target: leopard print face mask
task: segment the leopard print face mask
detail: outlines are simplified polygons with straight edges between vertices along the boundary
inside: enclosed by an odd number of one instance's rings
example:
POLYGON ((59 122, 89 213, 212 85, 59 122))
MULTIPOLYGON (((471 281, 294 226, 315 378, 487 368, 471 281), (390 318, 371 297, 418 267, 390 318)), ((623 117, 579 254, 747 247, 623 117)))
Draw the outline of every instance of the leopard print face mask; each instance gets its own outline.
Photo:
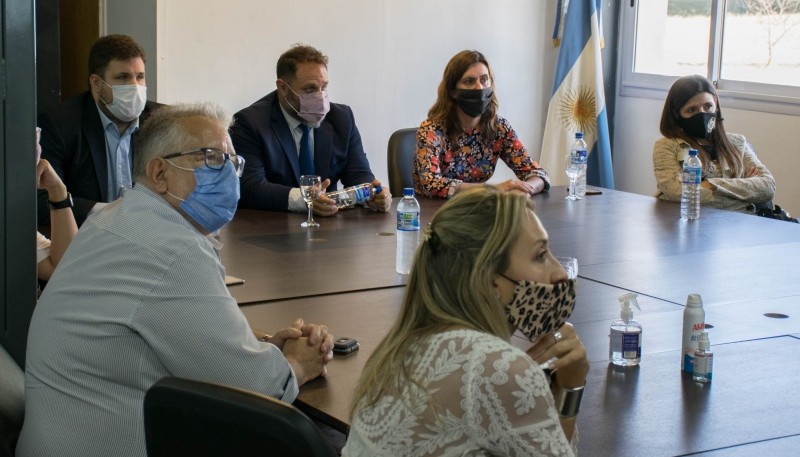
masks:
POLYGON ((566 322, 574 310, 576 294, 576 280, 572 279, 555 284, 542 284, 527 280, 518 281, 505 277, 517 285, 511 302, 505 306, 505 312, 510 323, 532 341, 537 337, 561 328, 566 322))

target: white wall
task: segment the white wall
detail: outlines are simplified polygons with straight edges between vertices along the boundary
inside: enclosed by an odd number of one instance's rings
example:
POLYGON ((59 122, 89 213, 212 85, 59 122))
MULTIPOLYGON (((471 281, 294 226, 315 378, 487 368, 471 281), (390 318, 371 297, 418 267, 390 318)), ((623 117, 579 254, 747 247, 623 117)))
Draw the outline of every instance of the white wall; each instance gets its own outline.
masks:
POLYGON ((155 55, 156 49, 157 0, 137 0, 133 2, 129 0, 103 0, 105 11, 105 33, 110 34, 115 33, 131 35, 144 47, 147 57, 147 71, 148 97, 153 100, 157 100, 159 95, 157 89, 158 60, 155 55))
MULTIPOLYGON (((393 130, 418 124, 426 117, 447 60, 461 49, 475 48, 485 53, 494 69, 502 115, 508 118, 532 154, 538 158, 557 50, 551 47, 550 36, 555 10, 555 0, 496 0, 492 2, 469 0, 295 0, 289 3, 270 0, 151 0, 136 7, 156 10, 155 19, 138 25, 123 8, 112 8, 116 0, 109 1, 109 33, 128 33, 146 40, 156 31, 156 51, 149 61, 148 71, 156 76, 159 102, 214 100, 234 113, 274 89, 276 58, 297 41, 316 46, 330 56, 329 76, 331 100, 352 106, 373 171, 381 180, 386 178, 386 143, 393 130)), ((796 215, 800 212, 800 160, 795 159, 800 151, 794 136, 800 129, 799 117, 728 109, 723 105, 727 131, 745 134, 778 181, 778 193, 775 200, 796 215)), ((657 137, 662 101, 618 96, 613 153, 617 189, 648 195, 655 193, 651 151, 657 137)), ((492 182, 512 176, 507 169, 499 169, 492 182)))
POLYGON ((552 82, 556 52, 549 43, 555 5, 553 1, 497 0, 491 2, 470 0, 296 0, 289 2, 254 0, 157 0, 157 60, 158 101, 166 103, 206 100, 216 101, 234 113, 275 89, 275 66, 278 56, 294 43, 302 42, 316 47, 329 55, 330 100, 351 105, 373 170, 379 179, 386 180, 386 147, 390 134, 397 129, 419 125, 433 102, 444 67, 451 56, 463 49, 478 49, 486 55, 494 70, 502 115, 510 120, 526 146, 538 157, 548 96, 552 82))
MULTIPOLYGON (((760 159, 775 177, 778 189, 774 201, 795 216, 800 215, 800 165, 800 147, 796 137, 800 130, 800 117, 751 111, 728 109, 723 99, 721 103, 726 130, 732 133, 741 133, 751 142, 760 159)), ((655 141, 661 136, 658 129, 663 101, 620 96, 617 100, 616 111, 616 131, 614 137, 614 168, 616 189, 651 195, 655 193, 656 185, 652 167, 652 148, 655 141)))

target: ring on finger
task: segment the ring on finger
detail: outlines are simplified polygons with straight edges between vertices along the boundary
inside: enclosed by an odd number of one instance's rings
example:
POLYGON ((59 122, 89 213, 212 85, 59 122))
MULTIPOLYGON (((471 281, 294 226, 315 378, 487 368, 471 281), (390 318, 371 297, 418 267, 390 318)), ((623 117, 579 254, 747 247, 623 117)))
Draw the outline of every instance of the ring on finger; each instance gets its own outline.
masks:
POLYGON ((556 343, 560 342, 563 338, 563 337, 560 331, 556 331, 551 335, 553 335, 555 342, 556 343))

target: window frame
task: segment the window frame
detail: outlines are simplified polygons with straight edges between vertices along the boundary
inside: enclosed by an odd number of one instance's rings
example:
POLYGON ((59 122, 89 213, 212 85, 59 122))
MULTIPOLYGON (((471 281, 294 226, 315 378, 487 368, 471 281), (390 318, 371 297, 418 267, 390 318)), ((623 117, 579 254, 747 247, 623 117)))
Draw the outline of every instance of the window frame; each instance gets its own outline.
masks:
MULTIPOLYGON (((722 58, 722 41, 726 0, 712 0, 711 11, 711 23, 709 40, 708 65, 709 74, 704 75, 714 82, 722 103, 727 108, 791 115, 800 115, 800 86, 789 86, 724 79, 720 78, 722 58)), ((620 14, 619 55, 618 79, 620 96, 664 100, 671 85, 679 77, 655 74, 634 72, 634 58, 638 4, 635 0, 623 2, 620 14)))

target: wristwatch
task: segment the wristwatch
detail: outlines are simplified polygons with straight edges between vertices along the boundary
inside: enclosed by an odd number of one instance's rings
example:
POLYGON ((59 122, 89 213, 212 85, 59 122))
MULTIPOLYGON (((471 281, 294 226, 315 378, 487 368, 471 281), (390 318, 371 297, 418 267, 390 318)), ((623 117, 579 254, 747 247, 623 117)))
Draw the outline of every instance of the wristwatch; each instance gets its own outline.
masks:
POLYGON ((73 207, 73 201, 70 193, 68 191, 66 199, 56 202, 49 202, 51 209, 56 210, 65 208, 69 208, 73 207))

